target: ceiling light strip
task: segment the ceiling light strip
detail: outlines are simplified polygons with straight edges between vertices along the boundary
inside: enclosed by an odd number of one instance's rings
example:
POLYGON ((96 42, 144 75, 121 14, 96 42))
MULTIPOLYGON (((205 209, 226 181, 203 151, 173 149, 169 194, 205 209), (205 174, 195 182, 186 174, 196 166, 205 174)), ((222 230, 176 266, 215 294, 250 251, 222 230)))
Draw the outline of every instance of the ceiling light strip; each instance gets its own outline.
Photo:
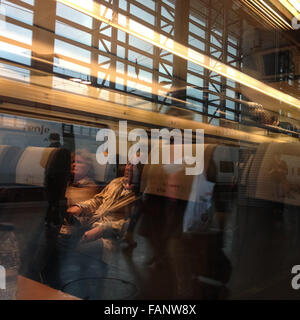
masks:
POLYGON ((266 16, 258 9, 253 5, 247 1, 244 1, 244 2, 253 12, 255 16, 259 16, 261 18, 268 24, 272 27, 276 29, 278 26, 273 20, 266 16))
POLYGON ((254 1, 258 1, 263 5, 283 23, 288 29, 292 29, 292 26, 282 17, 271 7, 263 0, 256 0, 254 1))
POLYGON ((120 24, 116 19, 119 15, 116 13, 112 15, 112 19, 105 18, 99 14, 100 10, 96 11, 97 7, 92 11, 86 9, 68 0, 55 0, 72 8, 88 15, 96 19, 143 40, 186 60, 217 73, 227 78, 237 82, 284 103, 291 105, 300 109, 300 100, 287 94, 275 89, 256 79, 243 73, 238 70, 210 57, 185 46, 157 33, 153 30, 135 22, 135 21, 121 15, 124 18, 126 18, 126 24, 124 23, 120 24), (131 29, 130 26, 130 22, 133 22, 131 29), (140 25, 141 29, 135 27, 140 25))
POLYGON ((298 12, 295 8, 289 1, 285 0, 279 0, 279 1, 292 15, 296 17, 297 16, 299 15, 300 11, 298 12))
POLYGON ((279 28, 286 30, 290 28, 285 25, 287 24, 284 24, 278 19, 277 18, 274 14, 262 6, 258 1, 254 0, 248 0, 252 3, 258 8, 258 10, 262 12, 263 17, 264 19, 267 15, 277 26, 277 27, 281 27, 279 28))
POLYGON ((299 1, 295 0, 288 0, 289 4, 290 2, 292 6, 296 9, 299 14, 300 12, 300 1, 298 0, 299 1))

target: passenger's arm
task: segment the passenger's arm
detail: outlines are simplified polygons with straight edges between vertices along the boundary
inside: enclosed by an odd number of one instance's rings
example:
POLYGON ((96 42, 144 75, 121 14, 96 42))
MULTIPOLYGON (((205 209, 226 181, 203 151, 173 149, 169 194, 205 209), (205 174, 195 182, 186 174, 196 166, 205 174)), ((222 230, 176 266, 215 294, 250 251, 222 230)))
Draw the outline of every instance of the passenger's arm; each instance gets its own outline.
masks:
POLYGON ((87 242, 88 242, 96 240, 100 238, 104 238, 108 239, 112 238, 112 239, 120 237, 120 233, 122 229, 124 222, 124 220, 120 220, 116 221, 108 221, 96 223, 94 226, 94 228, 84 233, 81 240, 87 242))
POLYGON ((82 208, 78 206, 75 205, 67 209, 67 213, 71 214, 72 215, 78 215, 82 212, 82 208))
POLYGON ((101 204, 102 202, 102 198, 100 194, 97 194, 91 199, 85 201, 79 202, 75 204, 75 207, 80 208, 78 209, 72 209, 73 207, 69 208, 68 211, 71 209, 75 211, 82 215, 90 215, 94 214, 101 204))
POLYGON ((84 233, 84 234, 81 239, 81 241, 87 242, 94 241, 100 238, 102 233, 102 228, 99 226, 98 226, 94 228, 84 233))

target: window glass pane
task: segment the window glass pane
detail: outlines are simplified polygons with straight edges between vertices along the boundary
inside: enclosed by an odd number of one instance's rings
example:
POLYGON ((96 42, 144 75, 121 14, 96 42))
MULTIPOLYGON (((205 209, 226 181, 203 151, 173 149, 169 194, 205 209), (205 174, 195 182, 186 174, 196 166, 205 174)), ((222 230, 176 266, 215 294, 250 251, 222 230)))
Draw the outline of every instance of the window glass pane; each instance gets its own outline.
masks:
POLYGON ((123 10, 127 11, 127 0, 119 0, 119 8, 121 8, 123 10))
POLYGON ((170 14, 170 11, 166 10, 166 9, 163 5, 161 8, 161 15, 166 19, 170 21, 174 21, 174 17, 170 14))
POLYGON ((154 51, 153 45, 150 44, 145 41, 142 40, 135 37, 131 35, 129 35, 129 45, 130 45, 139 49, 147 52, 151 54, 153 54, 153 49, 154 51))
POLYGON ((189 45, 194 47, 198 50, 204 51, 205 49, 205 43, 191 36, 189 36, 189 45))
POLYGON ((219 105, 220 103, 221 98, 220 97, 219 95, 209 94, 208 96, 209 100, 215 104, 219 105))
POLYGON ((195 85, 201 87, 203 87, 203 79, 198 77, 191 74, 188 74, 187 77, 187 82, 195 85))
POLYGON ((221 47, 222 45, 219 39, 212 35, 211 36, 211 43, 218 47, 221 47))
POLYGON ((0 64, 0 74, 1 76, 15 79, 25 81, 29 81, 30 77, 30 71, 26 69, 13 66, 1 63, 0 64))
POLYGON ((162 50, 161 53, 161 59, 167 60, 168 61, 172 63, 173 63, 173 54, 170 54, 166 51, 162 50))
POLYGON ((162 73, 165 73, 167 75, 172 75, 173 71, 173 67, 169 65, 160 63, 159 67, 159 71, 162 73))
POLYGON ((98 55, 98 64, 102 64, 101 65, 103 64, 110 63, 110 58, 103 54, 104 55, 98 55))
POLYGON ((139 72, 139 79, 144 81, 147 82, 152 82, 152 77, 153 77, 152 73, 146 71, 142 69, 140 69, 139 72))
POLYGON ((111 9, 103 5, 100 5, 100 15, 105 18, 109 20, 112 20, 113 13, 111 9))
POLYGON ((124 88, 124 79, 119 77, 117 77, 116 80, 116 89, 123 90, 124 88))
POLYGON ((188 61, 188 70, 192 71, 199 74, 204 75, 204 68, 192 62, 188 61))
POLYGON ((214 114, 217 109, 216 107, 208 106, 208 113, 212 115, 214 114))
POLYGON ((57 8, 56 12, 57 16, 59 16, 66 19, 82 25, 89 28, 92 28, 92 18, 80 12, 62 4, 58 2, 57 4, 57 8))
POLYGON ((101 23, 100 28, 100 33, 101 35, 105 35, 109 37, 111 37, 112 33, 112 27, 111 27, 108 25, 104 23, 101 23))
POLYGON ((62 59, 56 58, 54 58, 54 72, 56 72, 71 76, 72 77, 82 78, 82 75, 89 75, 90 73, 90 69, 79 65, 74 63, 69 62, 62 59))
POLYGON ((174 9, 175 7, 175 0, 163 0, 162 2, 166 4, 172 8, 174 9))
POLYGON ((100 50, 104 52, 110 52, 111 50, 111 42, 107 40, 103 39, 101 39, 101 42, 99 39, 99 50, 100 50))
POLYGON ((124 31, 118 30, 118 40, 122 42, 125 42, 126 40, 126 33, 124 31))
POLYGON ((133 62, 136 63, 136 62, 140 65, 150 68, 154 67, 153 66, 153 59, 149 58, 146 56, 140 54, 134 51, 130 50, 128 50, 128 60, 133 62))
POLYGON ((193 23, 189 23, 189 30, 199 37, 204 38, 205 38, 205 31, 194 24, 193 23))
POLYGON ((187 96, 199 99, 202 99, 203 97, 203 92, 200 90, 188 86, 187 89, 187 96))
POLYGON ((144 20, 144 21, 153 25, 154 25, 154 20, 155 22, 154 16, 145 11, 134 5, 130 4, 130 13, 135 16, 139 18, 140 19, 144 20))
POLYGON ((12 45, 5 42, 0 42, 0 57, 6 59, 24 64, 29 65, 30 65, 31 61, 31 51, 18 46, 12 45))
POLYGON ((203 110, 203 103, 192 99, 188 99, 186 100, 187 102, 187 107, 195 110, 200 111, 202 112, 203 110))
POLYGON ((235 102, 231 100, 226 100, 226 107, 231 109, 235 109, 235 102))
POLYGON ((120 73, 124 74, 124 63, 118 61, 116 65, 116 70, 119 74, 120 73))
POLYGON ((21 1, 31 5, 33 6, 34 4, 34 0, 21 0, 21 1))
POLYGON ((228 97, 235 98, 235 92, 232 90, 226 89, 226 94, 228 97))
POLYGON ((228 52, 231 53, 231 54, 236 56, 237 54, 237 49, 229 45, 228 46, 228 52))
POLYGON ((4 27, 0 29, 0 35, 4 37, 30 45, 32 44, 32 31, 28 29, 19 26, 6 22, 5 22, 1 25, 4 27))
POLYGON ((1 12, 2 14, 6 16, 17 20, 31 25, 33 24, 33 12, 30 10, 10 2, 4 0, 0 2, 1 12))
POLYGON ((191 14, 190 17, 191 20, 193 20, 199 24, 203 26, 206 26, 206 22, 204 18, 197 16, 193 14, 191 14))
POLYGON ((227 111, 226 112, 226 119, 233 120, 235 119, 234 114, 233 112, 227 111))
POLYGON ((121 58, 125 59, 125 48, 120 46, 117 46, 117 56, 121 58))
POLYGON ((91 46, 91 34, 88 33, 72 27, 67 25, 67 24, 57 21, 56 22, 56 26, 55 30, 56 34, 60 35, 75 41, 91 46))
POLYGON ((134 1, 138 2, 152 10, 155 10, 155 2, 152 0, 146 0, 148 1, 142 0, 136 0, 134 1))
POLYGON ((55 42, 55 53, 61 54, 65 56, 79 60, 88 63, 90 63, 90 59, 91 55, 90 51, 86 50, 70 44, 56 39, 55 42))
POLYGON ((137 74, 136 70, 137 70, 134 66, 128 65, 128 76, 131 77, 136 78, 137 76, 137 74))

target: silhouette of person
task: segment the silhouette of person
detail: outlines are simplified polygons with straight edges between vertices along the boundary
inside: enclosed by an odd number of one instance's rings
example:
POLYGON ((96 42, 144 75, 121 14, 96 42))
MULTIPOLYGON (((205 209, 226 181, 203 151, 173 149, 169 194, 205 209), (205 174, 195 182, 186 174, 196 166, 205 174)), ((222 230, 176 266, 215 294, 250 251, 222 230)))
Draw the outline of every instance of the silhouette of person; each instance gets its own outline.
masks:
POLYGON ((53 147, 58 148, 62 147, 60 141, 60 135, 57 133, 52 133, 49 135, 49 139, 50 143, 49 147, 53 147))

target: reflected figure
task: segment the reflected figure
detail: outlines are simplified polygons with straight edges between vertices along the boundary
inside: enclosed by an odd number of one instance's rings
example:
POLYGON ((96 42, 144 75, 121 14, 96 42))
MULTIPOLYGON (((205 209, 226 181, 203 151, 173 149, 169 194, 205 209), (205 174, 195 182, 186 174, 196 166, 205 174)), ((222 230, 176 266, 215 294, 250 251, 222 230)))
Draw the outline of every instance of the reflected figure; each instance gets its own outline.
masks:
POLYGON ((127 228, 126 210, 120 210, 130 204, 137 200, 137 190, 139 189, 137 186, 139 178, 134 175, 134 166, 130 163, 128 163, 125 169, 124 176, 113 180, 99 193, 89 200, 78 202, 68 209, 67 212, 71 217, 79 222, 80 226, 88 230, 83 235, 81 239, 82 242, 89 242, 101 239, 117 240, 123 237, 127 228))
MULTIPOLYGON (((67 187, 65 196, 67 199, 68 208, 72 206, 76 203, 80 201, 84 201, 89 199, 98 193, 99 189, 97 185, 93 179, 94 175, 92 160, 89 153, 84 149, 80 149, 72 156, 70 172, 71 174, 70 180, 67 187)), ((67 215, 64 220, 63 224, 60 231, 61 234, 71 234, 73 227, 79 226, 77 222, 68 215, 67 215)))
MULTIPOLYGON (((48 194, 50 194, 56 202, 47 213, 46 222, 45 233, 36 257, 37 264, 35 273, 39 273, 42 282, 46 282, 55 287, 59 286, 60 277, 56 275, 68 261, 72 258, 66 253, 76 245, 78 235, 81 231, 79 222, 71 217, 67 213, 67 208, 79 201, 83 201, 89 199, 98 192, 98 187, 93 179, 93 171, 92 160, 89 153, 83 149, 79 149, 73 155, 69 154, 68 159, 59 157, 59 163, 57 161, 52 165, 55 175, 48 173, 46 176, 48 194), (60 188, 62 176, 66 179, 64 184, 64 188, 60 188), (64 166, 62 172, 62 167, 55 164, 59 164, 63 162, 64 166), (56 196, 57 190, 60 190, 60 194, 56 196)), ((61 153, 64 149, 58 148, 57 151, 61 153)))
POLYGON ((43 272, 47 266, 51 263, 53 252, 55 252, 57 238, 61 226, 64 220, 65 213, 67 208, 67 200, 65 196, 66 191, 70 177, 71 155, 69 151, 63 148, 57 148, 53 150, 45 148, 44 155, 50 152, 50 154, 48 158, 42 156, 41 162, 45 167, 44 181, 45 193, 48 204, 45 220, 45 227, 41 236, 40 237, 40 242, 32 266, 32 278, 39 281, 43 279, 43 272))
POLYGON ((276 153, 271 163, 271 167, 269 171, 269 174, 272 182, 273 192, 273 198, 283 200, 287 194, 288 192, 288 183, 287 179, 288 169, 286 162, 280 159, 280 154, 276 153))
POLYGON ((66 196, 68 200, 68 206, 72 206, 76 202, 86 200, 90 198, 93 194, 92 193, 96 194, 98 188, 93 178, 94 174, 92 160, 88 152, 84 149, 80 149, 74 154, 71 164, 71 178, 66 192, 66 196))

